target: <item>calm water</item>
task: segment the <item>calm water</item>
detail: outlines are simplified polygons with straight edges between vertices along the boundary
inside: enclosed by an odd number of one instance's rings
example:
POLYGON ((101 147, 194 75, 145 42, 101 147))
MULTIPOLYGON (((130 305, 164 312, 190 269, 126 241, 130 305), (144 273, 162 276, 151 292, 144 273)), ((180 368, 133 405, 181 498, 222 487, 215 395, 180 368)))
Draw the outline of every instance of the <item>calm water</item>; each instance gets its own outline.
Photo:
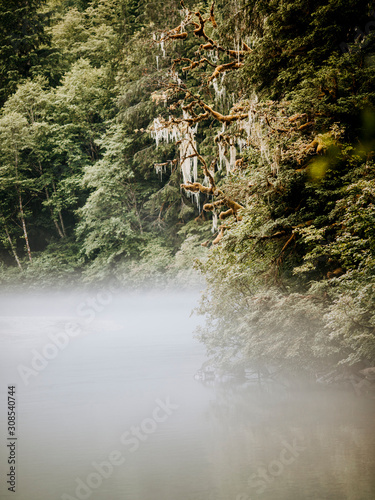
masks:
POLYGON ((204 348, 193 339, 192 333, 199 319, 189 316, 198 298, 198 293, 147 293, 135 295, 93 292, 0 297, 0 497, 27 500, 70 500, 74 499, 117 500, 375 500, 375 402, 343 391, 301 390, 292 392, 277 384, 215 385, 205 386, 193 378, 205 358, 204 348), (6 415, 7 386, 15 383, 17 407, 16 494, 7 490, 8 457, 6 415))

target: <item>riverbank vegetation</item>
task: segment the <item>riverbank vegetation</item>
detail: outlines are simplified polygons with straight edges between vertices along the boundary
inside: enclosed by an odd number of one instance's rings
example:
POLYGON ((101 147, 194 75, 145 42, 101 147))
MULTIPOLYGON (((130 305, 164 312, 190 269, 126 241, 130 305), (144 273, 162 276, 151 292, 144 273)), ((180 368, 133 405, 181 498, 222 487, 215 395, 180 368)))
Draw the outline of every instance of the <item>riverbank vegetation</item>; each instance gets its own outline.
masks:
POLYGON ((41 286, 74 282, 97 283, 114 276, 126 285, 172 282, 180 287, 205 277, 205 289, 199 310, 208 320, 198 334, 216 363, 257 363, 319 368, 336 365, 364 367, 375 363, 375 72, 374 14, 366 0, 272 1, 198 2, 115 0, 16 0, 18 8, 10 10, 5 1, 0 3, 2 50, 0 54, 0 250, 2 283, 41 286))

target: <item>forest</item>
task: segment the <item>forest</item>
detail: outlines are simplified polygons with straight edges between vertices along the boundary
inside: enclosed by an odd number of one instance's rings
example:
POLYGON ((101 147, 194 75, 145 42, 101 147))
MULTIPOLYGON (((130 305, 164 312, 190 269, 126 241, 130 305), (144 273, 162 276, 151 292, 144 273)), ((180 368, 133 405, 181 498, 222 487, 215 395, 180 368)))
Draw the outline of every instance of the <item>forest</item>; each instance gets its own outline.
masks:
POLYGON ((104 283, 114 277, 126 287, 198 286, 204 289, 197 311, 207 319, 197 334, 217 364, 245 366, 249 363, 307 368, 317 372, 336 365, 348 370, 375 365, 375 13, 370 2, 362 0, 238 0, 232 1, 148 0, 0 0, 0 282, 3 287, 41 288, 104 283))

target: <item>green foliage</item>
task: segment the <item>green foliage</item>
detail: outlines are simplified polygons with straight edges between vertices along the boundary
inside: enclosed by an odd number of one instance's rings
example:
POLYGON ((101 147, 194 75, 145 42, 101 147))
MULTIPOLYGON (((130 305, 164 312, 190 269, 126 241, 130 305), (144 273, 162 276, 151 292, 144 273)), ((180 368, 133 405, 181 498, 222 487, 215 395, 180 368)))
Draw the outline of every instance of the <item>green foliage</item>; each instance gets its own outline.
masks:
POLYGON ((47 48, 50 40, 46 30, 48 23, 48 14, 41 12, 40 8, 45 4, 45 0, 13 0, 11 4, 6 0, 1 0, 0 5, 0 102, 1 106, 6 99, 15 89, 18 82, 23 80, 29 76, 38 65, 40 65, 43 59, 48 53, 47 48))
MULTIPOLYGON (((63 288, 66 286, 71 286, 71 283, 80 279, 82 262, 78 259, 79 249, 76 243, 70 237, 65 239, 52 243, 42 252, 35 255, 31 264, 27 266, 22 274, 22 282, 29 288, 33 288, 37 289, 44 288, 63 288)), ((15 276, 13 281, 18 282, 15 276)))
POLYGON ((86 167, 83 179, 83 183, 92 191, 85 204, 79 211, 80 222, 77 227, 77 234, 79 238, 83 239, 82 250, 86 256, 92 260, 99 257, 102 261, 104 253, 107 257, 107 265, 120 256, 132 256, 137 255, 143 229, 141 220, 137 215, 137 203, 136 188, 133 184, 134 174, 127 164, 125 154, 127 146, 123 130, 120 125, 113 124, 100 144, 106 149, 100 161, 86 167))

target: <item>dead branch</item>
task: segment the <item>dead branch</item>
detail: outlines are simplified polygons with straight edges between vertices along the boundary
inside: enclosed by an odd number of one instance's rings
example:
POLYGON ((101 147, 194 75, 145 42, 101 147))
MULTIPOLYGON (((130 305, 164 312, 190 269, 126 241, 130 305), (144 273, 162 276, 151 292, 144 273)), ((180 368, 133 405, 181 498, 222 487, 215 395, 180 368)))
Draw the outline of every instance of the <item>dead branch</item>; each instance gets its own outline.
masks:
POLYGON ((243 64, 242 62, 234 61, 229 63, 218 65, 215 70, 212 74, 206 81, 210 82, 214 79, 221 73, 226 72, 230 70, 242 68, 243 64))
POLYGON ((302 125, 297 128, 298 131, 302 131, 314 125, 314 122, 312 121, 310 121, 302 125))
POLYGON ((192 113, 193 112, 193 108, 197 105, 196 104, 193 100, 192 102, 185 106, 181 106, 181 109, 184 111, 188 111, 192 113))
POLYGON ((217 158, 216 158, 212 161, 209 169, 206 162, 202 156, 200 155, 192 142, 190 142, 191 146, 194 151, 195 154, 199 160, 202 164, 203 168, 203 171, 205 175, 209 180, 210 185, 214 193, 216 189, 216 187, 214 179, 210 171, 210 169, 215 169, 214 168, 215 164, 216 164, 217 158))
POLYGON ((208 44, 201 44, 199 48, 201 50, 211 50, 215 47, 210 43, 206 43, 208 44))
POLYGON ((218 234, 214 240, 213 240, 212 244, 215 245, 219 243, 223 237, 224 235, 224 231, 225 229, 222 225, 218 234))
POLYGON ((181 184, 181 187, 188 191, 195 193, 200 192, 207 194, 213 195, 218 197, 219 196, 223 198, 219 201, 222 201, 222 205, 225 205, 232 209, 235 215, 239 210, 244 208, 243 206, 229 198, 219 189, 216 189, 211 186, 209 187, 204 186, 200 183, 196 182, 190 182, 186 184, 181 184))
POLYGON ((233 50, 229 49, 226 51, 229 56, 230 54, 230 56, 238 59, 240 56, 240 58, 246 55, 249 52, 246 50, 233 50))
POLYGON ((192 183, 190 182, 187 184, 181 184, 181 188, 183 188, 186 190, 194 193, 201 192, 205 194, 213 194, 213 190, 211 186, 209 187, 204 186, 200 183, 196 182, 192 183))
POLYGON ((185 32, 181 33, 172 35, 169 35, 169 39, 183 39, 187 38, 188 34, 187 32, 185 32))
POLYGON ((217 67, 206 58, 203 58, 198 61, 191 61, 191 62, 190 66, 186 66, 182 68, 183 71, 187 71, 191 69, 193 69, 201 65, 202 64, 206 63, 215 68, 217 67))
POLYGON ((195 22, 196 28, 194 31, 194 35, 198 37, 203 37, 207 40, 209 41, 209 39, 207 35, 205 34, 204 29, 205 23, 210 19, 203 19, 199 11, 194 14, 198 17, 199 21, 199 24, 195 22))
MULTIPOLYGON (((224 198, 225 204, 226 205, 232 209, 235 215, 237 215, 237 213, 239 210, 244 208, 243 206, 227 197, 224 194, 224 198)), ((242 218, 238 217, 238 221, 239 220, 242 218)))
POLYGON ((182 67, 182 71, 188 71, 198 67, 203 64, 206 63, 210 65, 211 67, 216 68, 216 65, 214 64, 206 58, 203 58, 197 61, 194 61, 188 58, 183 57, 181 58, 175 59, 172 66, 172 70, 174 70, 175 66, 180 62, 187 62, 191 64, 188 66, 182 67))
POLYGON ((235 214, 234 213, 234 212, 232 208, 231 208, 226 211, 220 213, 219 218, 221 220, 223 220, 228 217, 235 214))
POLYGON ((267 125, 270 127, 271 130, 276 131, 281 133, 285 133, 290 131, 289 130, 281 128, 275 127, 271 124, 267 114, 264 114, 267 125))
POLYGON ((215 20, 214 13, 214 1, 211 6, 210 13, 210 20, 212 24, 212 25, 215 29, 217 26, 217 24, 215 20))
POLYGON ((193 143, 191 143, 194 153, 202 164, 204 173, 208 179, 210 184, 209 188, 201 184, 196 182, 194 183, 182 184, 181 187, 188 191, 195 192, 201 192, 205 194, 211 194, 217 197, 221 197, 220 204, 228 206, 229 208, 233 210, 233 214, 237 215, 237 212, 244 207, 238 203, 231 199, 226 196, 221 190, 217 188, 213 177, 210 170, 213 169, 217 161, 217 157, 212 160, 209 170, 206 162, 202 156, 198 152, 195 147, 193 143))
POLYGON ((212 211, 216 208, 225 204, 225 201, 221 199, 222 200, 218 200, 212 203, 208 203, 203 206, 203 210, 206 211, 212 211))
MULTIPOLYGON (((213 28, 217 28, 217 25, 214 14, 214 1, 212 4, 210 10, 210 15, 205 20, 199 11, 194 13, 185 7, 183 0, 181 0, 181 5, 187 13, 184 25, 193 24, 194 28, 193 32, 196 37, 205 39, 206 43, 201 45, 199 49, 208 50, 215 49, 235 59, 242 58, 251 51, 250 47, 244 42, 242 46, 242 50, 233 50, 224 48, 207 35, 205 31, 205 26, 207 22, 211 22, 213 28), (198 18, 198 22, 192 20, 193 15, 198 18)), ((176 35, 175 31, 182 27, 180 26, 170 31, 165 39, 181 38, 174 35, 176 35)))
MULTIPOLYGON (((183 39, 187 38, 188 34, 187 32, 182 32, 182 23, 178 26, 168 31, 164 31, 162 32, 163 34, 160 40, 154 40, 154 43, 159 43, 169 41, 167 40, 183 39)), ((189 19, 185 18, 184 26, 185 25, 189 24, 192 13, 189 13, 188 18, 189 19)))
MULTIPOLYGON (((238 120, 245 119, 248 117, 248 113, 239 113, 227 115, 224 115, 216 111, 210 106, 205 103, 200 97, 194 94, 184 85, 170 84, 169 88, 174 90, 176 92, 185 92, 185 99, 192 99, 194 102, 194 106, 198 105, 206 111, 212 116, 216 119, 222 123, 231 123, 238 120)), ((185 122, 188 122, 189 119, 181 119, 185 122)), ((188 104, 193 106, 193 102, 188 104)), ((174 122, 178 123, 177 120, 174 122)))
POLYGON ((278 257, 277 257, 275 261, 277 266, 278 266, 281 264, 283 255, 288 246, 295 240, 296 235, 294 232, 287 241, 282 248, 280 253, 278 257))
POLYGON ((199 99, 199 104, 216 119, 221 122, 224 123, 231 123, 234 121, 244 119, 248 117, 248 114, 242 114, 224 115, 214 110, 209 106, 205 103, 199 99))
POLYGON ((176 124, 185 123, 189 124, 190 126, 194 124, 209 118, 209 114, 207 111, 206 113, 202 113, 199 115, 195 115, 194 117, 188 118, 170 118, 170 120, 164 122, 164 123, 166 127, 171 124, 174 123, 176 124))

